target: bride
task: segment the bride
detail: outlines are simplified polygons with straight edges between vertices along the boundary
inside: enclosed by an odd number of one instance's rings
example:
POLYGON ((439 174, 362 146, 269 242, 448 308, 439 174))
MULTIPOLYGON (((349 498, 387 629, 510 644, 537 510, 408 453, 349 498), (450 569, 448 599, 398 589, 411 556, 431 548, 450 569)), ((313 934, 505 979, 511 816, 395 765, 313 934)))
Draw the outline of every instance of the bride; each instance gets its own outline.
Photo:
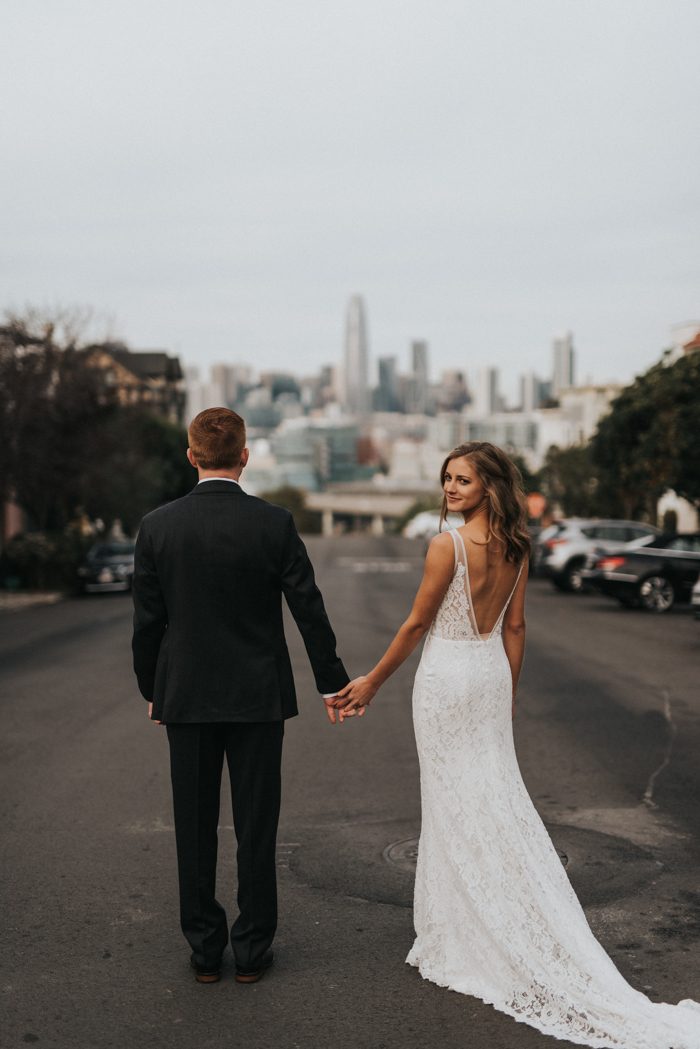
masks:
POLYGON ((512 722, 525 641, 524 605, 529 548, 524 497, 518 470, 501 449, 482 441, 457 446, 446 458, 441 471, 444 521, 447 512, 462 514, 464 525, 434 537, 427 553, 424 576, 409 615, 375 668, 343 688, 335 702, 341 718, 363 713, 379 689, 428 632, 413 690, 413 714, 420 765, 422 818, 414 901, 415 941, 407 959, 428 981, 474 996, 546 1034, 590 1046, 623 1049, 700 1049, 700 1003, 655 1004, 627 983, 593 935, 553 845, 524 787, 514 749, 512 722))

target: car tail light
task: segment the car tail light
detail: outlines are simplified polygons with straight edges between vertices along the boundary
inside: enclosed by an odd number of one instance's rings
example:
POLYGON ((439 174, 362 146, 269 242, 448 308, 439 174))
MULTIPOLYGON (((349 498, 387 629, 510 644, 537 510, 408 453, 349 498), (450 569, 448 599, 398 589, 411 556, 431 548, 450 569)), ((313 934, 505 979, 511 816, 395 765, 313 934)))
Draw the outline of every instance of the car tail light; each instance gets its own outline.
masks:
POLYGON ((544 544, 547 548, 551 549, 558 545, 559 545, 567 541, 565 539, 557 538, 551 538, 553 539, 546 540, 544 544))
POLYGON ((626 558, 621 556, 611 556, 600 559, 596 563, 596 568, 607 571, 615 570, 626 563, 626 558))

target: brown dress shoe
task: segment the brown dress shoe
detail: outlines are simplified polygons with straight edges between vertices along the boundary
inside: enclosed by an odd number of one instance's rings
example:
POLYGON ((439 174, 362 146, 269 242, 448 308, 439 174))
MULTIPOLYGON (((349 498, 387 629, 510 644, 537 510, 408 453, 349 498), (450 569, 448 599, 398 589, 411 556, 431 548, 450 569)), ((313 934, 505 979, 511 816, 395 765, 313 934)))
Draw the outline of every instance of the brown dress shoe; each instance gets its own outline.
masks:
POLYGON ((263 957, 258 967, 253 970, 243 970, 237 967, 235 974, 235 978, 236 982, 246 984, 258 982, 267 970, 272 966, 274 959, 274 955, 272 950, 268 950, 263 957))
POLYGON ((203 969, 197 965, 193 959, 190 959, 190 965, 194 972, 196 981, 200 983, 211 983, 218 982, 221 977, 221 968, 211 969, 203 969))

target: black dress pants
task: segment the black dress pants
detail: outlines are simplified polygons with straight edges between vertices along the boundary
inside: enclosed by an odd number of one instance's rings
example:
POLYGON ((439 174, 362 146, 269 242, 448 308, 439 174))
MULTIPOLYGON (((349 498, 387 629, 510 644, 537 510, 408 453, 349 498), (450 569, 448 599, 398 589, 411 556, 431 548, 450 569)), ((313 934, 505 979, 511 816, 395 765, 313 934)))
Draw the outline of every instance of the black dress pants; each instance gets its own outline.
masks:
POLYGON ((221 778, 225 754, 231 783, 234 830, 237 838, 238 896, 239 914, 231 929, 231 942, 237 966, 247 970, 255 969, 274 938, 277 922, 275 851, 280 804, 280 776, 284 722, 167 724, 170 755, 179 882, 181 927, 199 967, 215 968, 229 939, 226 912, 215 896, 221 778))

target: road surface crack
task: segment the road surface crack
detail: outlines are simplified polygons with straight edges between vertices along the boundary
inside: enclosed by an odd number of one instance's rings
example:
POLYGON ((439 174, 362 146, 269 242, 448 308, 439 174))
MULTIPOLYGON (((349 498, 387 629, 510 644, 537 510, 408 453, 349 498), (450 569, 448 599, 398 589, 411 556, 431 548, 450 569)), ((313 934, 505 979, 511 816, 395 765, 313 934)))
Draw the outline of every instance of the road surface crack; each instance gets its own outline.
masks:
POLYGON ((666 689, 662 692, 663 708, 663 715, 668 728, 667 741, 662 762, 650 775, 643 797, 643 802, 652 808, 658 808, 653 796, 657 778, 660 774, 670 763, 675 739, 677 732, 677 727, 673 719, 673 715, 670 694, 666 689))

